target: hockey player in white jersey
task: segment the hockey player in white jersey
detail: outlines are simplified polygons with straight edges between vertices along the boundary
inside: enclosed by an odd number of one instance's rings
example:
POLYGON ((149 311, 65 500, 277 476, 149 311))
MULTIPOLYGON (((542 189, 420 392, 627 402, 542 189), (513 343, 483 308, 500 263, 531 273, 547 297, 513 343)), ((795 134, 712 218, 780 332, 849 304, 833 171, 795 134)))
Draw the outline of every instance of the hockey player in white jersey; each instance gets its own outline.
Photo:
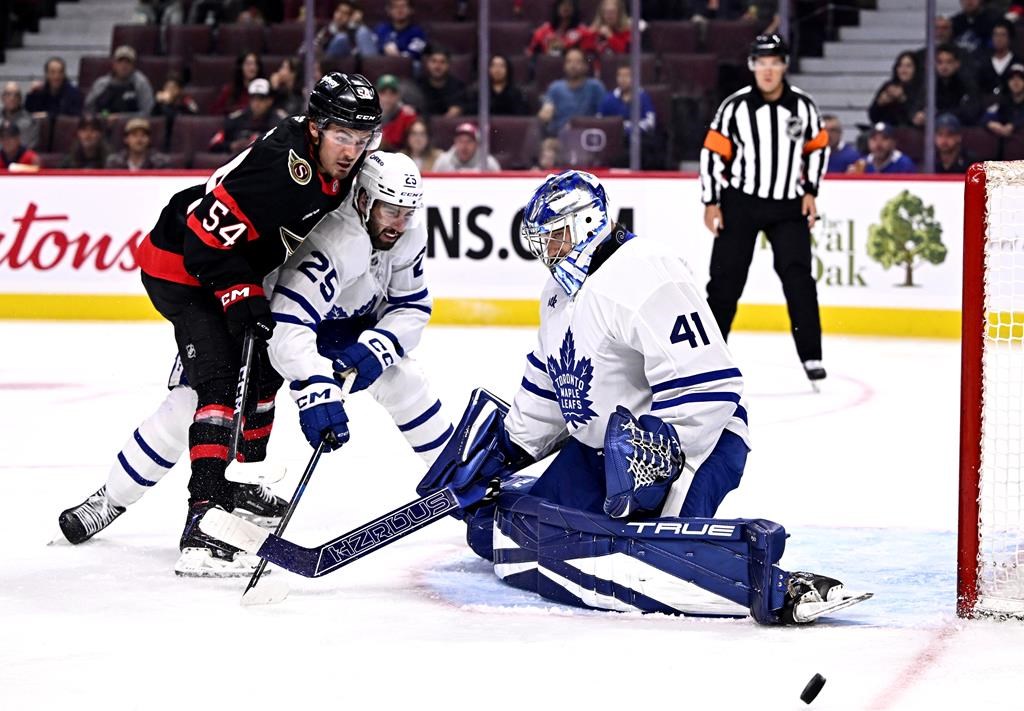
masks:
POLYGON ((494 564, 496 574, 510 584, 561 602, 595 608, 721 616, 751 616, 763 623, 801 623, 864 599, 845 592, 840 581, 823 576, 783 571, 775 565, 782 555, 786 533, 779 524, 759 519, 713 519, 722 500, 741 481, 749 445, 743 379, 687 266, 676 254, 609 221, 606 192, 594 176, 576 170, 549 177, 525 207, 521 235, 552 275, 540 299, 541 321, 537 346, 527 357, 526 371, 510 407, 485 391, 477 391, 451 441, 418 488, 421 495, 446 485, 502 479, 502 491, 497 501, 467 514, 469 544, 494 564), (538 479, 513 476, 519 469, 558 452, 538 479))
MULTIPOLYGON (((415 166, 403 155, 377 153, 378 159, 364 165, 352 196, 323 220, 278 275, 283 288, 280 297, 270 301, 278 326, 268 348, 287 375, 307 378, 353 367, 357 370, 353 392, 366 388, 391 413, 404 436, 427 463, 433 461, 451 430, 421 372, 406 354, 415 346, 430 315, 431 302, 424 280, 425 229, 418 215, 422 198, 422 182, 415 166), (396 337, 398 345, 380 358, 369 359, 358 338, 375 323, 396 337), (381 196, 401 192, 412 205, 394 206, 381 196), (352 197, 363 195, 361 211, 352 197)), ((106 484, 84 502, 61 513, 59 520, 62 532, 71 543, 82 543, 109 525, 165 475, 188 447, 188 430, 195 409, 196 393, 179 380, 179 368, 172 375, 169 392, 162 405, 133 432, 112 464, 106 484)), ((273 528, 288 503, 261 487, 248 487, 236 500, 236 512, 250 511, 249 518, 273 528)), ((331 404, 324 430, 341 429, 337 409, 331 404)), ((272 413, 273 399, 253 404, 257 413, 272 413)), ((306 414, 303 433, 311 431, 311 414, 306 414)), ((258 434, 269 437, 269 423, 258 434)), ((319 417, 324 411, 307 408, 319 417)))
POLYGON ((423 278, 426 243, 425 221, 421 219, 422 181, 414 162, 404 154, 376 152, 368 156, 358 177, 354 197, 325 218, 324 223, 303 244, 279 274, 270 307, 278 325, 267 349, 271 360, 288 385, 298 407, 302 429, 312 447, 325 437, 337 447, 349 439, 338 374, 350 369, 355 370, 353 392, 365 389, 387 410, 414 451, 431 464, 452 432, 451 423, 440 415, 441 406, 416 362, 406 354, 418 344, 431 313, 432 301, 423 278))

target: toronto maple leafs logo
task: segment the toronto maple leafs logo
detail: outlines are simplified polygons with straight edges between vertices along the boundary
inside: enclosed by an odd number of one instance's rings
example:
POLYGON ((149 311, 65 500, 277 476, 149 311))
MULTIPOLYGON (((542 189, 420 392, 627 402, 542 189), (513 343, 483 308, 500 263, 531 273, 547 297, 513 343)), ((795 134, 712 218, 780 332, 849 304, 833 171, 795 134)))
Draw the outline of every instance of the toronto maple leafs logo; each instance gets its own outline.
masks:
POLYGON ((593 376, 593 366, 590 358, 582 358, 576 361, 575 344, 571 328, 567 330, 559 351, 559 360, 548 357, 547 370, 553 384, 563 417, 568 425, 579 428, 597 415, 591 408, 592 402, 588 397, 593 376))
POLYGON ((362 316, 367 313, 375 307, 377 303, 377 296, 371 296, 370 300, 366 303, 356 308, 351 313, 347 312, 344 308, 336 303, 325 316, 326 319, 337 320, 342 320, 362 316))

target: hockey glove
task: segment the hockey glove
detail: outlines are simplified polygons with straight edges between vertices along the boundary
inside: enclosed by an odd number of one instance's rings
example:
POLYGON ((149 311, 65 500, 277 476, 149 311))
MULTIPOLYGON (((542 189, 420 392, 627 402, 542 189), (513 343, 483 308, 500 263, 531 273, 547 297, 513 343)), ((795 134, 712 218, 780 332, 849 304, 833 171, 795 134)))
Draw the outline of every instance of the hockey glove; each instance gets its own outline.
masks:
POLYGON ((489 501, 496 489, 494 483, 531 464, 534 459, 510 439, 503 424, 508 405, 484 389, 477 389, 473 393, 461 420, 445 447, 418 485, 417 492, 422 496, 447 486, 454 489, 464 507, 451 515, 461 519, 478 505, 489 501))
POLYGON ((271 338, 275 325, 263 288, 256 284, 239 284, 214 293, 223 306, 229 332, 236 338, 240 338, 247 327, 252 328, 254 336, 260 340, 266 341, 271 338))
POLYGON ((313 376, 307 380, 292 382, 290 386, 291 394, 299 409, 300 427, 310 445, 316 448, 323 439, 328 445, 330 450, 338 449, 349 440, 348 419, 344 409, 342 398, 342 390, 336 380, 322 376, 313 376))
POLYGON ((336 374, 351 369, 355 370, 355 379, 351 392, 357 392, 367 388, 380 377, 384 370, 398 362, 402 355, 400 347, 386 334, 380 331, 370 329, 363 332, 355 343, 342 350, 334 362, 336 374))
POLYGON ((637 420, 626 407, 619 406, 609 418, 604 444, 606 493, 603 509, 606 514, 614 518, 624 518, 635 512, 652 512, 661 506, 672 484, 681 474, 685 459, 675 428, 654 415, 643 415, 637 420))

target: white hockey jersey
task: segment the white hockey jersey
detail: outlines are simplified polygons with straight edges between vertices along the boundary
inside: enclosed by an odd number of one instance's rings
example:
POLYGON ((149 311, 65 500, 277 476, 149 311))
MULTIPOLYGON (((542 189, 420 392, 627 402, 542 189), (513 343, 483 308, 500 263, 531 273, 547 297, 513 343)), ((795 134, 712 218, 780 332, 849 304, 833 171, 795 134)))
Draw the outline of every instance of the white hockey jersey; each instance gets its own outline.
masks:
POLYGON ((322 220, 280 270, 271 300, 271 309, 277 325, 268 346, 271 362, 286 381, 304 380, 314 375, 333 377, 333 363, 317 353, 316 328, 324 319, 344 319, 374 314, 379 318, 375 329, 387 332, 397 341, 399 354, 404 355, 418 344, 432 309, 432 300, 425 285, 423 265, 426 249, 426 229, 423 223, 409 229, 390 250, 374 250, 353 204, 354 190, 341 206, 322 220))
POLYGON ((743 381, 705 300, 684 260, 651 241, 636 236, 620 246, 584 283, 573 299, 551 278, 541 295, 541 321, 537 348, 527 356, 526 371, 505 423, 511 438, 537 459, 546 455, 567 435, 590 447, 602 449, 608 417, 621 404, 635 415, 654 414, 675 427, 686 456, 687 473, 674 484, 665 506, 681 504, 695 471, 712 452, 724 428, 740 436, 749 447, 746 406, 742 396, 743 381))

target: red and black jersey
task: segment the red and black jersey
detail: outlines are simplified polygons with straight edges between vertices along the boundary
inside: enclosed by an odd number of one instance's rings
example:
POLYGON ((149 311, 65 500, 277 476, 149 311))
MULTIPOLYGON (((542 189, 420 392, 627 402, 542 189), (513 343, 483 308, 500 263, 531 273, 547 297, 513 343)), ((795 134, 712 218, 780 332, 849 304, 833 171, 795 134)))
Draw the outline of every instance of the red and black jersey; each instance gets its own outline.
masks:
POLYGON ((138 251, 138 263, 145 274, 162 280, 219 291, 238 284, 260 284, 265 276, 280 266, 323 217, 338 207, 349 191, 362 161, 362 157, 344 180, 334 180, 318 172, 305 116, 296 116, 283 122, 218 170, 204 184, 191 187, 173 195, 138 251))

